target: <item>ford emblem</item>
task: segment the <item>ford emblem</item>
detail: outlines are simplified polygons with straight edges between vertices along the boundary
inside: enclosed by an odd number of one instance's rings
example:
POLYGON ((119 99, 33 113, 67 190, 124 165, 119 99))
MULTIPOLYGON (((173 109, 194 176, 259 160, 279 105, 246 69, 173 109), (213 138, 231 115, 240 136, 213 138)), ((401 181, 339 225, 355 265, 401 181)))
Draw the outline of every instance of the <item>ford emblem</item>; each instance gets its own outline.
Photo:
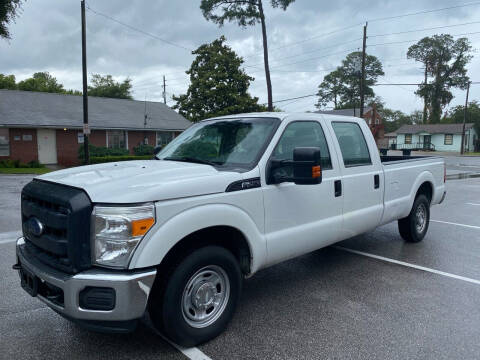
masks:
POLYGON ((36 217, 32 217, 26 222, 27 231, 31 234, 38 237, 42 235, 44 230, 44 226, 36 217))

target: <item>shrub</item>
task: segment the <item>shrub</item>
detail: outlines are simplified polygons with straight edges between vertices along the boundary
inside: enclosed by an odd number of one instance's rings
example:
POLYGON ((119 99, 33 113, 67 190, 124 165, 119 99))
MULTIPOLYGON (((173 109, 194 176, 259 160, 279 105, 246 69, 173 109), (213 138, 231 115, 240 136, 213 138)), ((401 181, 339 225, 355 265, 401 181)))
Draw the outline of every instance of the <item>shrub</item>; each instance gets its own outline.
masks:
POLYGON ((15 160, 1 160, 0 163, 0 168, 44 168, 45 166, 41 164, 36 160, 33 160, 26 164, 21 162, 17 159, 15 160))
MULTIPOLYGON (((89 144, 89 154, 91 158, 94 157, 117 156, 122 156, 129 155, 129 153, 128 149, 114 148, 100 147, 89 144)), ((78 158, 81 160, 85 159, 84 158, 84 146, 80 144, 78 151, 78 158)))
POLYGON ((154 153, 154 147, 150 145, 140 144, 136 147, 134 147, 134 154, 138 156, 149 155, 153 155, 154 153))
POLYGON ((95 164, 113 162, 123 161, 140 160, 150 160, 152 159, 152 155, 135 156, 131 155, 125 155, 121 156, 109 156, 91 157, 90 160, 90 164, 95 164))

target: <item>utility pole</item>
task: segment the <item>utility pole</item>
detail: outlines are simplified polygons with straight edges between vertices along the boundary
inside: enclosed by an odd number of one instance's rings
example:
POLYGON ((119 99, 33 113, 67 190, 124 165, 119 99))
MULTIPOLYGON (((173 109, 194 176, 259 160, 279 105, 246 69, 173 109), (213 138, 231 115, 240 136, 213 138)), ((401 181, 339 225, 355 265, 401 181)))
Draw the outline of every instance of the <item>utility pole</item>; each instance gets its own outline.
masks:
POLYGON ((89 156, 89 145, 88 136, 90 132, 88 121, 88 99, 87 76, 87 69, 86 46, 86 29, 85 6, 85 0, 81 0, 81 11, 82 33, 82 65, 83 87, 83 127, 84 149, 84 156, 85 164, 89 164, 90 161, 89 156))
MULTIPOLYGON (((427 98, 425 95, 424 100, 423 118, 423 124, 426 124, 427 122, 427 98)), ((428 75, 427 68, 427 63, 425 63, 425 64, 424 83, 426 87, 428 79, 427 77, 428 75)))
POLYGON ((362 68, 360 86, 360 118, 363 118, 364 110, 365 83, 366 73, 366 51, 367 29, 368 23, 367 21, 363 29, 363 40, 362 61, 362 68))
POLYGON ((465 142, 465 130, 466 122, 468 107, 468 98, 469 96, 470 80, 467 85, 466 102, 465 100, 464 115, 463 123, 462 134, 461 152, 462 156, 464 154, 465 142))
POLYGON ((166 85, 165 74, 163 77, 163 92, 164 104, 168 103, 167 102, 166 97, 166 85))

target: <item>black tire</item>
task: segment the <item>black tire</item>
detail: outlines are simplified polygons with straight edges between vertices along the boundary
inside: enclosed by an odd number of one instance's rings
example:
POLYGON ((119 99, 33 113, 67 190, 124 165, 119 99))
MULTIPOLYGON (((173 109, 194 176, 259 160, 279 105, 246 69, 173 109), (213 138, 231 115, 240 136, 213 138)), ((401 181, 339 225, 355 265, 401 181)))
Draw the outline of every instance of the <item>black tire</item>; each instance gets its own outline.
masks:
POLYGON ((421 194, 416 197, 410 213, 407 217, 402 219, 398 220, 398 226, 400 234, 403 239, 408 242, 416 243, 422 241, 426 234, 428 230, 430 218, 430 203, 428 199, 425 195, 421 194), (418 213, 424 211, 424 221, 419 220, 418 213))
MULTIPOLYGON (((224 248, 216 246, 207 246, 194 251, 178 262, 166 274, 158 273, 158 278, 152 290, 149 302, 149 311, 151 319, 156 328, 175 343, 187 347, 198 345, 214 338, 224 331, 233 315, 241 292, 242 282, 242 275, 238 262, 231 252, 224 248), (211 319, 213 323, 203 324, 201 328, 196 321, 188 318, 193 316, 197 310, 191 301, 187 302, 190 306, 190 316, 184 310, 184 298, 192 300, 185 288, 194 279, 201 279, 189 288, 191 294, 203 284, 208 283, 205 287, 206 291, 203 301, 212 300, 210 295, 216 294, 220 296, 222 290, 229 294, 218 309, 210 310, 215 316, 211 319), (212 283, 208 282, 209 276, 214 276, 218 272, 220 279, 228 278, 228 282, 220 283, 211 287, 212 283), (208 275, 209 269, 213 271, 213 275, 208 275), (193 322, 197 327, 191 326, 193 322)), ((206 308, 206 317, 211 316, 206 308)))

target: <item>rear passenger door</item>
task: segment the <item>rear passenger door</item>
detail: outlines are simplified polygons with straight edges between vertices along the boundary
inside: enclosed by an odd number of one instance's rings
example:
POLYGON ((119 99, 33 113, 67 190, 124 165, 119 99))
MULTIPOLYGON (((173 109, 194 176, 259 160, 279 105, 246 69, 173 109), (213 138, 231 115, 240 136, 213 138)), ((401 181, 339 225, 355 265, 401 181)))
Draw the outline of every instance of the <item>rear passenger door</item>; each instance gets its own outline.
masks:
POLYGON ((339 160, 342 174, 343 210, 343 223, 341 237, 343 239, 363 233, 372 229, 379 225, 383 212, 383 174, 378 154, 374 141, 367 142, 365 135, 374 140, 368 127, 352 121, 335 121, 330 122, 334 135, 339 155, 339 160))

